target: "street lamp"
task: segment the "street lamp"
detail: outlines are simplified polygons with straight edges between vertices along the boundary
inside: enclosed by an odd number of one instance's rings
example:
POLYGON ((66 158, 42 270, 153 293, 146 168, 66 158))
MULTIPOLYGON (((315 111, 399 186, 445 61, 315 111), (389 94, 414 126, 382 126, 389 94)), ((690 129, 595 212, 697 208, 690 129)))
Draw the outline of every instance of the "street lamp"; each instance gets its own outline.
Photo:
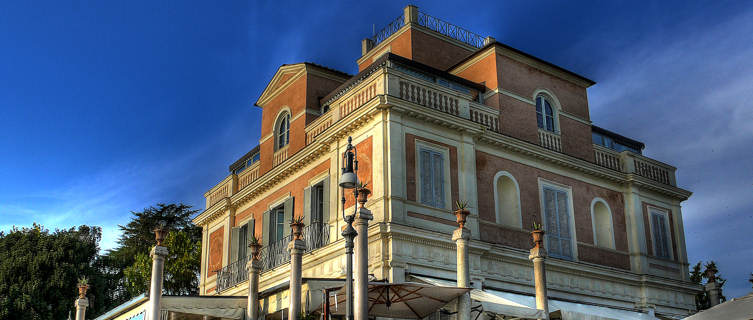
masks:
POLYGON ((351 145, 352 137, 348 137, 348 143, 343 154, 343 166, 339 184, 342 189, 342 196, 341 200, 342 206, 342 217, 347 225, 342 231, 342 235, 345 239, 346 257, 346 320, 352 320, 354 315, 353 306, 353 264, 352 260, 354 245, 354 239, 357 235, 356 231, 353 227, 354 218, 358 208, 354 204, 354 211, 352 215, 345 215, 345 189, 353 189, 354 199, 358 198, 358 187, 357 189, 358 179, 357 175, 358 167, 357 154, 356 149, 351 145))

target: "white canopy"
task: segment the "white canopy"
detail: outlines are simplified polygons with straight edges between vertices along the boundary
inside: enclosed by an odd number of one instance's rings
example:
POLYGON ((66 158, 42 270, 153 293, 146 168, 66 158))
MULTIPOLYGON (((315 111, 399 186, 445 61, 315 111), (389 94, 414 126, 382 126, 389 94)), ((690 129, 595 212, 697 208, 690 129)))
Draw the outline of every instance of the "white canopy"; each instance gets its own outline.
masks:
MULTIPOLYGON (((471 292, 471 298, 481 303, 484 310, 490 312, 508 316, 529 319, 537 319, 539 315, 531 316, 532 310, 539 313, 544 312, 535 308, 535 297, 513 293, 486 289, 486 290, 473 289, 471 292)), ((549 308, 550 312, 558 312, 564 320, 574 319, 583 320, 629 320, 633 319, 638 320, 655 320, 656 318, 646 313, 638 311, 627 310, 549 299, 549 308)), ((432 284, 445 286, 454 284, 455 282, 423 276, 411 275, 417 279, 432 284)))
POLYGON ((215 296, 163 296, 161 300, 161 310, 180 313, 216 317, 230 319, 243 319, 245 312, 245 308, 247 304, 247 297, 215 296))

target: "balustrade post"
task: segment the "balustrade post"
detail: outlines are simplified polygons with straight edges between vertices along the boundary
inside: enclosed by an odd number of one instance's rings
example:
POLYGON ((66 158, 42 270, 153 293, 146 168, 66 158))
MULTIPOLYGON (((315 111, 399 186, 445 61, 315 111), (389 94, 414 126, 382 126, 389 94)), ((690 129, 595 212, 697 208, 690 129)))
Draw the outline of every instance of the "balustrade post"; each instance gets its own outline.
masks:
POLYGON ((411 23, 418 23, 418 10, 417 6, 409 5, 404 8, 404 21, 406 25, 407 25, 411 23))

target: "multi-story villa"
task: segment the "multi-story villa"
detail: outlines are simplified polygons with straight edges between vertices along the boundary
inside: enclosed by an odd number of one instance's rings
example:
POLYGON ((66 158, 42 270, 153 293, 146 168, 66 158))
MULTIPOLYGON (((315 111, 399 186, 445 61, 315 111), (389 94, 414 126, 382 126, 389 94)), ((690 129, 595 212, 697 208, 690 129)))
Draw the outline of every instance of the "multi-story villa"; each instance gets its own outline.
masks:
MULTIPOLYGON (((303 259, 304 310, 315 308, 326 279, 344 278, 345 268, 341 190, 338 186, 343 151, 350 135, 358 152, 359 180, 367 181, 372 193, 366 205, 375 216, 368 226, 369 272, 376 280, 454 283, 456 262, 452 231, 457 228, 452 211, 456 200, 469 201, 471 213, 467 226, 471 229, 470 271, 473 287, 523 301, 533 295, 532 265, 528 258, 533 222, 541 223, 546 232, 548 299, 581 306, 613 310, 640 317, 680 318, 695 309, 694 295, 700 288, 688 282, 688 267, 681 204, 692 193, 677 186, 674 167, 643 155, 644 144, 597 126, 590 120, 587 91, 594 81, 486 37, 482 37, 410 7, 373 38, 363 40, 356 76, 310 63, 281 65, 255 104, 263 110, 259 144, 229 167, 229 175, 206 193, 206 209, 193 220, 203 229, 200 293, 204 296, 247 296, 247 240, 255 234, 263 242, 263 271, 260 278, 261 303, 268 318, 281 317, 277 311, 287 308, 286 293, 290 272, 287 245, 290 239, 288 222, 294 217, 304 216, 306 249, 303 259)), ((355 203, 351 196, 344 205, 349 211, 355 203)))

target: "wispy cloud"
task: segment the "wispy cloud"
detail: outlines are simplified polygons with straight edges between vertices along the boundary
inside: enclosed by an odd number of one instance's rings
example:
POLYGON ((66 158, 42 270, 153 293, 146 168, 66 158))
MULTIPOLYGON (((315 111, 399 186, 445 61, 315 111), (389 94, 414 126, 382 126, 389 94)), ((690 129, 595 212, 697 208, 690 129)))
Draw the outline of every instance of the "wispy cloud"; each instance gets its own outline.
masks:
POLYGON ((729 279, 725 287, 728 297, 739 296, 751 291, 747 278, 753 270, 750 266, 753 256, 750 244, 737 238, 729 239, 732 234, 748 234, 753 228, 753 142, 753 63, 753 46, 749 39, 739 39, 731 34, 753 34, 753 12, 744 12, 733 18, 708 29, 694 29, 684 37, 667 39, 659 35, 645 37, 642 41, 630 45, 631 50, 617 56, 615 64, 602 70, 601 83, 590 91, 592 115, 595 122, 647 142, 646 155, 677 165, 680 185, 694 192, 693 196, 682 205, 690 264, 703 260, 716 259, 724 276, 729 279))

